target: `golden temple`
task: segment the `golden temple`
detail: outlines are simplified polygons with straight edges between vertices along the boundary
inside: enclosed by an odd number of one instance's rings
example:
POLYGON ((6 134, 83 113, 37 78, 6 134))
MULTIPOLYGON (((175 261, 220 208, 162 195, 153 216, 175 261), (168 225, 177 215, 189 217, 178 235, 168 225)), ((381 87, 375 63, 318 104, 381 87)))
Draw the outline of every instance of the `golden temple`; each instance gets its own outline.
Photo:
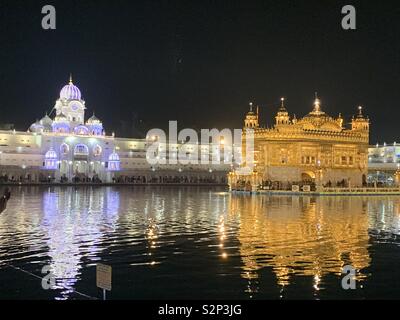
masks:
POLYGON ((234 188, 236 184, 251 185, 253 189, 267 181, 279 183, 281 186, 306 183, 324 186, 360 187, 365 185, 368 167, 369 128, 370 124, 369 118, 364 116, 362 107, 358 107, 358 114, 352 118, 350 128, 345 127, 343 118, 340 114, 337 118, 331 117, 322 110, 320 98, 316 97, 312 111, 302 118, 290 117, 283 98, 275 118, 275 125, 271 128, 260 127, 259 111, 254 112, 252 103, 250 109, 245 118, 242 141, 242 159, 246 158, 246 146, 249 142, 245 131, 252 131, 254 135, 254 153, 252 165, 243 160, 241 167, 251 165, 252 173, 240 174, 236 171, 232 171, 229 175, 230 186, 234 188))

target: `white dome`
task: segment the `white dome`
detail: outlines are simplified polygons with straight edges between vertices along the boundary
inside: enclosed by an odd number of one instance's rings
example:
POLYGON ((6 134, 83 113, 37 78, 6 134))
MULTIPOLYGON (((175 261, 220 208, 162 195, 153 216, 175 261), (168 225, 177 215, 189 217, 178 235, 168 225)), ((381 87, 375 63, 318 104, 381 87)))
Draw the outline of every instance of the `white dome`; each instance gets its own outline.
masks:
POLYGON ((53 122, 51 118, 46 114, 40 121, 40 124, 44 126, 51 126, 53 122))
POLYGON ((87 120, 87 124, 91 125, 92 124, 100 124, 102 123, 101 120, 96 117, 94 113, 93 113, 92 117, 91 117, 87 120))
POLYGON ((29 129, 32 132, 39 132, 43 130, 44 128, 40 121, 37 121, 31 125, 29 129))
POLYGON ((60 93, 60 99, 73 100, 81 100, 81 92, 79 88, 73 84, 72 80, 72 76, 68 85, 64 86, 60 93))

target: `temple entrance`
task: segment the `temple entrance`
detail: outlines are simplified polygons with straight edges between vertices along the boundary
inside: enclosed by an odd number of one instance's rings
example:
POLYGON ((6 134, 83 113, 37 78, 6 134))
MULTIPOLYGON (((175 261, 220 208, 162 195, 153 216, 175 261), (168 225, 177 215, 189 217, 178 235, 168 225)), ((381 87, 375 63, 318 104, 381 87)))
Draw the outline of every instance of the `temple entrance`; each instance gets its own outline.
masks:
POLYGON ((79 175, 86 176, 89 174, 89 170, 88 161, 75 161, 73 165, 74 171, 73 171, 75 175, 79 175))
POLYGON ((303 172, 301 176, 302 181, 305 182, 310 183, 314 183, 316 178, 316 177, 315 173, 311 171, 306 171, 308 172, 303 172))
POLYGON ((89 173, 88 159, 89 157, 89 149, 86 145, 82 144, 77 144, 74 149, 74 150, 73 173, 75 177, 82 179, 87 177, 89 173))

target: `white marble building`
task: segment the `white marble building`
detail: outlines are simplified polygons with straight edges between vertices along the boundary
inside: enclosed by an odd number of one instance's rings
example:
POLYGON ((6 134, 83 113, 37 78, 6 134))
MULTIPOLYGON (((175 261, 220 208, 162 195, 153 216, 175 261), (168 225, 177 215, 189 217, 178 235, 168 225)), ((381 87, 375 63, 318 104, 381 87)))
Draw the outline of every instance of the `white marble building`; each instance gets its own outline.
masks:
MULTIPOLYGON (((146 139, 120 138, 106 132, 100 119, 93 114, 90 118, 85 118, 87 109, 80 90, 73 82, 71 78, 68 84, 63 87, 54 107, 55 111, 53 117, 46 114, 42 119, 33 123, 26 132, 14 131, 0 131, 0 182, 8 181, 19 182, 77 182, 88 181, 107 182, 164 183, 169 182, 204 183, 224 183, 227 173, 230 169, 230 165, 168 165, 151 166, 146 159, 146 150, 151 141, 146 139)), ((190 148, 201 148, 197 144, 190 148)))

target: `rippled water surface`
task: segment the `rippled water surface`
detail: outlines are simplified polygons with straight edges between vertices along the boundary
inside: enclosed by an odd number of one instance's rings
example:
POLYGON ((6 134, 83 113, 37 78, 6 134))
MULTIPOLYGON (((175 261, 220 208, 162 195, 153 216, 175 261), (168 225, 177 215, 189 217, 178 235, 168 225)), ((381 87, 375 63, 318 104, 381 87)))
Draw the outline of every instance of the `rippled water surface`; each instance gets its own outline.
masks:
POLYGON ((136 187, 60 188, 25 187, 13 189, 8 208, 0 217, 0 299, 83 299, 102 296, 100 290, 96 288, 95 266, 99 261, 113 267, 113 291, 107 296, 111 299, 285 299, 400 298, 400 240, 400 197, 278 197, 231 195, 223 189, 195 188, 148 188, 136 187), (341 288, 342 267, 349 264, 357 269, 357 289, 346 291, 341 288), (47 265, 56 278, 56 290, 42 290, 42 268, 47 265))

